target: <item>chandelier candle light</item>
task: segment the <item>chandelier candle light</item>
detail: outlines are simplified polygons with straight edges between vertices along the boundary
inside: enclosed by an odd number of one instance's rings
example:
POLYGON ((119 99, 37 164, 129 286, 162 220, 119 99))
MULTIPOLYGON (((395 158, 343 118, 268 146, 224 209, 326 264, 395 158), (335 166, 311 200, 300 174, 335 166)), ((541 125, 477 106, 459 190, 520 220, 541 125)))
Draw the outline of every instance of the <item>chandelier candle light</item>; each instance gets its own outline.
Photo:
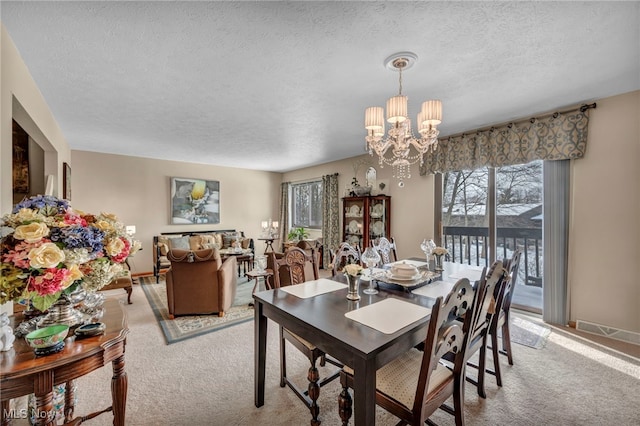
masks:
POLYGON ((425 153, 433 152, 437 147, 439 132, 436 127, 442 121, 442 105, 440 100, 429 100, 423 103, 421 110, 417 115, 417 123, 420 139, 414 136, 410 120, 407 113, 408 105, 408 97, 402 94, 402 70, 410 67, 418 59, 416 54, 409 52, 401 52, 388 57, 385 61, 385 67, 399 71, 399 94, 387 99, 386 110, 386 121, 392 125, 385 138, 385 132, 384 111, 382 107, 368 107, 365 112, 365 127, 367 131, 366 142, 368 150, 372 156, 374 151, 378 156, 380 166, 390 165, 394 168, 393 176, 399 179, 398 187, 404 187, 404 179, 410 178, 410 166, 418 162, 423 165, 425 153), (392 156, 386 155, 391 150, 392 156))

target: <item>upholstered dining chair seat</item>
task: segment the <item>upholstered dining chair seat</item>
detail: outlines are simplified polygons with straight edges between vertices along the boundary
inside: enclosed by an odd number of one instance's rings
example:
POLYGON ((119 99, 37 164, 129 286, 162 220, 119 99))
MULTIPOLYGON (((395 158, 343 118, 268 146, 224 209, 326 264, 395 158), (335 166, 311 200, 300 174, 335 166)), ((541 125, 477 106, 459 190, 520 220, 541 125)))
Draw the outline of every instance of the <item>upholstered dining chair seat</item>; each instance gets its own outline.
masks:
MULTIPOLYGON (((412 409, 416 395, 419 376, 416 372, 420 371, 420 367, 423 359, 423 352, 416 349, 412 349, 376 371, 376 387, 379 392, 403 404, 408 410, 412 409)), ((453 372, 441 364, 438 364, 435 370, 431 373, 427 393, 431 393, 441 386, 452 380, 453 376, 453 372)), ((344 371, 349 374, 353 375, 353 370, 349 367, 345 366, 344 371)))
POLYGON ((287 330, 289 334, 299 341, 299 342, 305 346, 310 350, 314 350, 317 349, 317 346, 311 343, 294 333, 288 330, 287 330))

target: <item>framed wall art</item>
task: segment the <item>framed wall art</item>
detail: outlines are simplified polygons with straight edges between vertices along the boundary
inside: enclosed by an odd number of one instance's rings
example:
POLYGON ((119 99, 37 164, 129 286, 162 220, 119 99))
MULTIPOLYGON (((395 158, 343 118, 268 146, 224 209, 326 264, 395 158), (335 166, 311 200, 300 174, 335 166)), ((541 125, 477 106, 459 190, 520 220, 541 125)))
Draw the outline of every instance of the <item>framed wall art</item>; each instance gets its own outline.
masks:
POLYGON ((64 162, 63 165, 63 199, 70 201, 71 199, 71 168, 68 163, 64 162))
POLYGON ((216 224, 220 223, 220 198, 219 181, 171 177, 171 224, 216 224))

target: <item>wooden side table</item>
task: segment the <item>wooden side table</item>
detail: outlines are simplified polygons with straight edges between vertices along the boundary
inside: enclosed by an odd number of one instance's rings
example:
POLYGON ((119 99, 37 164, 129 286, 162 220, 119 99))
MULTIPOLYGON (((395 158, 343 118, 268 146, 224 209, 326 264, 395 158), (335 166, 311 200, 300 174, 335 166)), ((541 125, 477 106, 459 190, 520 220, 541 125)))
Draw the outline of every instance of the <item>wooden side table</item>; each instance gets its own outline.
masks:
POLYGON ((258 240, 263 241, 265 241, 266 247, 264 253, 266 253, 270 251, 272 252, 274 251, 273 242, 279 238, 275 237, 273 238, 258 238, 258 240))
MULTIPOLYGON (((111 395, 112 405, 104 410, 74 419, 73 392, 65 392, 65 422, 77 424, 104 412, 112 411, 114 426, 124 426, 127 391, 127 375, 125 371, 125 347, 128 330, 125 313, 120 302, 109 298, 104 303, 104 315, 101 321, 107 326, 103 335, 79 339, 72 335, 66 338, 64 349, 56 354, 38 357, 23 338, 16 339, 13 350, 1 353, 0 357, 1 421, 2 426, 9 424, 11 415, 9 404, 11 399, 31 393, 35 393, 36 411, 47 415, 36 417, 36 426, 52 426, 57 424, 49 414, 54 412, 52 386, 67 382, 66 390, 73 389, 70 382, 107 364, 112 363, 113 375, 111 381, 111 395)), ((23 320, 21 313, 11 317, 13 327, 23 320)))

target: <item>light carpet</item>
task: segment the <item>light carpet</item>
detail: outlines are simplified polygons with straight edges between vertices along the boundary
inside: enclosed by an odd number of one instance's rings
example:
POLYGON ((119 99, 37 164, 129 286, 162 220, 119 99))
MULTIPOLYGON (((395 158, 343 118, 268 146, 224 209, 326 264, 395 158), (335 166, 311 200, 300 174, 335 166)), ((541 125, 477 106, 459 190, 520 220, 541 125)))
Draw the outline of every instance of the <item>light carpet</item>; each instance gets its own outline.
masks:
MULTIPOLYGON (((247 322, 174 345, 166 345, 149 304, 145 300, 141 286, 134 285, 133 305, 126 305, 126 296, 114 290, 109 293, 123 301, 130 329, 127 340, 125 369, 128 375, 128 392, 126 412, 126 426, 168 425, 175 426, 300 426, 309 425, 310 415, 307 409, 289 388, 279 388, 278 327, 268 320, 265 406, 255 408, 253 399, 254 373, 254 324, 247 322)), ((467 426, 511 425, 524 426, 565 426, 638 425, 637 390, 640 383, 640 359, 614 352, 553 326, 546 345, 537 350, 521 345, 513 345, 514 365, 510 367, 501 356, 503 387, 497 387, 493 377, 486 376, 487 399, 480 398, 472 385, 465 386, 465 418, 467 426)), ((78 379, 76 414, 83 415, 105 407, 109 404, 112 367, 106 366, 78 379)), ((340 426, 336 399, 341 389, 337 380, 321 389, 319 403, 322 426, 340 426)), ((295 348, 287 346, 288 374, 300 384, 305 384, 309 361, 295 348)), ((376 426, 396 425, 398 419, 379 408, 376 413, 376 426)), ((108 412, 86 423, 92 426, 113 425, 113 416, 108 412)), ((439 410, 432 419, 441 426, 454 425, 453 417, 439 410)), ((536 318, 518 313, 513 315, 540 324, 536 318)))
POLYGON ((511 317, 510 332, 511 343, 516 343, 537 349, 544 347, 547 339, 551 332, 550 328, 546 326, 540 325, 522 318, 515 316, 511 317))
POLYGON ((166 283, 162 275, 157 284, 154 277, 141 277, 140 282, 142 287, 165 338, 166 344, 171 344, 212 332, 248 321, 253 319, 254 313, 253 308, 247 304, 252 301, 252 294, 253 282, 248 282, 246 278, 238 278, 236 297, 232 306, 222 318, 217 315, 197 315, 179 316, 172 320, 169 316, 166 291, 166 283))

